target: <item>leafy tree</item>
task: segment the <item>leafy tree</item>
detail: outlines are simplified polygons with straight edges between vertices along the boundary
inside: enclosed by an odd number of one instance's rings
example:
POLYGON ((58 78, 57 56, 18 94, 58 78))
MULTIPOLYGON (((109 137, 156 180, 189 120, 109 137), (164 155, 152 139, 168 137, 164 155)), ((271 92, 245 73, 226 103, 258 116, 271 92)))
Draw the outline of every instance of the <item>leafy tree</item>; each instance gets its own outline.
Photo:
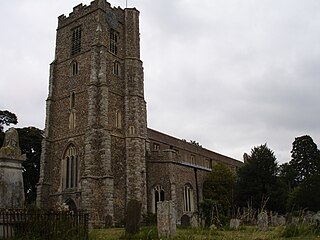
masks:
POLYGON ((320 210, 320 174, 314 174, 301 183, 299 186, 295 187, 293 191, 290 194, 288 201, 288 209, 291 210, 296 210, 307 209, 316 212, 320 210))
POLYGON ((293 167, 288 163, 283 163, 279 168, 279 176, 283 183, 287 185, 287 188, 290 193, 293 187, 294 187, 293 184, 295 177, 295 173, 293 167))
POLYGON ((292 185, 296 186, 314 174, 320 173, 320 153, 316 145, 311 137, 307 135, 303 135, 305 136, 297 137, 293 143, 293 147, 291 153, 292 160, 289 163, 292 169, 291 169, 293 176, 293 180, 292 185))
POLYGON ((12 124, 16 124, 18 123, 17 116, 13 113, 6 110, 0 110, 0 132, 3 132, 4 125, 10 126, 8 125, 12 124))
POLYGON ((238 179, 235 192, 237 203, 240 206, 246 206, 248 201, 253 205, 251 206, 257 209, 262 208, 262 204, 266 202, 265 208, 276 211, 283 212, 285 207, 285 200, 284 187, 277 177, 278 170, 278 166, 274 152, 267 147, 267 144, 252 148, 250 155, 247 155, 247 160, 245 165, 238 171, 238 179))
POLYGON ((194 140, 191 140, 188 142, 196 146, 201 147, 203 146, 198 142, 194 140))
POLYGON ((222 206, 223 210, 226 211, 232 206, 233 202, 233 191, 236 179, 232 171, 223 164, 218 164, 213 167, 212 171, 204 183, 203 188, 203 194, 205 199, 210 199, 215 201, 218 205, 222 206))
POLYGON ((38 183, 40 171, 41 144, 44 134, 43 130, 33 127, 28 127, 17 129, 19 136, 20 147, 23 154, 26 154, 26 161, 23 162, 24 171, 23 174, 25 194, 27 203, 33 203, 36 199, 36 184, 38 183))

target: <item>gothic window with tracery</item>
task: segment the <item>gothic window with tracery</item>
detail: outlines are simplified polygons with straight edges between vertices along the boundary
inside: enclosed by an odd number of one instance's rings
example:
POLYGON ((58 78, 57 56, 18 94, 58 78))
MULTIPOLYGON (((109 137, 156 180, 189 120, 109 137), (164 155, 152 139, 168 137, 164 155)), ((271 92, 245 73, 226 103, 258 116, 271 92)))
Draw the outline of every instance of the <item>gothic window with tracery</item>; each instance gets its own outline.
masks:
POLYGON ((158 185, 154 187, 153 190, 152 196, 153 200, 152 205, 152 212, 155 213, 157 212, 157 204, 160 200, 161 202, 165 200, 165 195, 164 188, 162 186, 158 185))
POLYGON ((193 191, 192 187, 188 184, 184 186, 183 193, 183 200, 184 202, 183 207, 183 211, 186 212, 193 212, 194 210, 193 192, 193 191))
POLYGON ((110 52, 116 55, 117 55, 118 51, 118 39, 119 37, 117 32, 113 30, 111 30, 110 33, 110 52))
POLYGON ((64 189, 74 189, 78 187, 79 175, 79 159, 76 147, 72 144, 70 144, 65 153, 63 161, 63 183, 64 189))

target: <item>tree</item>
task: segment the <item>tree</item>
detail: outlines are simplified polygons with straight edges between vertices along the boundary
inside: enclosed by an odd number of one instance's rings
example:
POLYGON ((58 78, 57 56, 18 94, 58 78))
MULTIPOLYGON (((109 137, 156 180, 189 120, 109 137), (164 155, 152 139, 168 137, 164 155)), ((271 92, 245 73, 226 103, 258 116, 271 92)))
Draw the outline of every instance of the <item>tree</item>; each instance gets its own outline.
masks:
POLYGON ((23 128, 17 129, 19 136, 20 147, 23 154, 26 154, 26 159, 22 165, 24 169, 23 175, 24 183, 24 187, 26 199, 26 203, 33 203, 36 199, 36 185, 39 181, 40 169, 41 145, 44 133, 43 130, 33 127, 27 127, 23 128))
POLYGON ((314 174, 301 183, 299 186, 295 187, 293 191, 290 194, 288 201, 288 210, 298 210, 305 209, 310 210, 316 212, 320 210, 320 174, 314 174))
POLYGON ((9 126, 11 124, 16 124, 18 123, 17 116, 13 113, 6 110, 0 110, 0 132, 3 132, 4 125, 9 126))
POLYGON ((293 167, 288 163, 283 163, 279 168, 279 176, 281 179, 287 186, 289 193, 292 190, 293 184, 295 177, 295 173, 293 167))
POLYGON ((316 145, 311 137, 307 135, 303 135, 305 136, 297 137, 293 143, 293 147, 291 153, 292 160, 288 163, 292 168, 291 170, 294 178, 292 183, 295 187, 314 174, 320 173, 320 153, 316 145))
POLYGON ((203 188, 203 194, 205 199, 209 199, 214 200, 217 204, 221 206, 225 212, 232 206, 233 202, 233 191, 235 183, 236 178, 232 171, 223 164, 218 164, 213 167, 212 171, 204 183, 203 188))
POLYGON ((262 204, 266 202, 266 209, 283 212, 285 208, 285 196, 283 186, 277 177, 278 169, 278 165, 273 151, 268 148, 266 144, 257 147, 254 147, 251 151, 251 155, 247 155, 247 163, 238 171, 238 180, 236 186, 235 192, 237 204, 240 206, 246 206, 249 201, 252 205, 252 207, 257 209, 262 208, 262 204))

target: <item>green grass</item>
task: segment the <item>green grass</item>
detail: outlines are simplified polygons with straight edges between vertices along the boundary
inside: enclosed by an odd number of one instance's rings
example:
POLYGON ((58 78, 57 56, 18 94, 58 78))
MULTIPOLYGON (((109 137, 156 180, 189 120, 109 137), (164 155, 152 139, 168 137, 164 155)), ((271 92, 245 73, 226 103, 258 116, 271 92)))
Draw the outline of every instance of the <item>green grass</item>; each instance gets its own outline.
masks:
MULTIPOLYGON (((232 240, 320 240, 320 235, 317 231, 312 231, 309 229, 305 232, 306 227, 297 227, 301 230, 294 229, 294 230, 283 227, 273 228, 266 232, 258 231, 256 227, 242 227, 238 230, 218 230, 202 229, 198 228, 194 229, 190 228, 178 228, 176 235, 172 240, 179 240, 177 239, 186 240, 232 240), (300 232, 298 236, 292 237, 292 231, 296 233, 300 232)), ((104 240, 127 239, 135 239, 148 240, 157 239, 157 231, 155 227, 148 227, 146 228, 142 228, 138 234, 134 235, 126 236, 125 234, 125 230, 121 228, 99 229, 93 229, 89 231, 89 240, 104 240)))

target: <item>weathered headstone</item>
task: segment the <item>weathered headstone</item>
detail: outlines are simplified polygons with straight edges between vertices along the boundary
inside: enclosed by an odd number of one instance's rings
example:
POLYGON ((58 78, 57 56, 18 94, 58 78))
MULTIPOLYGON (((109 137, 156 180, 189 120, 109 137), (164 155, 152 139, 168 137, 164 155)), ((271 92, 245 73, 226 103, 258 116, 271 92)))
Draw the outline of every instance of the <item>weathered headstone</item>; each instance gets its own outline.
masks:
POLYGON ((299 217, 292 217, 292 222, 290 222, 294 225, 298 225, 300 220, 299 217))
POLYGON ((191 227, 195 228, 199 227, 199 217, 197 213, 196 213, 192 214, 192 215, 190 219, 190 223, 191 227))
POLYGON ((312 220, 313 218, 313 222, 320 222, 320 211, 317 212, 317 213, 313 215, 312 220))
POLYGON ((181 227, 189 227, 190 225, 190 217, 188 215, 184 214, 181 218, 181 227))
POLYGON ((138 233, 140 228, 141 210, 142 205, 139 201, 135 200, 130 200, 127 207, 126 222, 126 233, 133 234, 138 233))
POLYGON ((286 220, 284 216, 278 216, 278 226, 282 226, 286 224, 286 220))
POLYGON ((268 214, 266 212, 262 212, 258 214, 258 218, 257 225, 259 230, 263 231, 267 231, 268 229, 268 214))
POLYGON ((112 223, 113 219, 111 215, 107 215, 105 218, 105 226, 108 227, 112 227, 113 223, 113 221, 112 223))
POLYGON ((286 221, 287 224, 291 224, 292 220, 292 213, 288 213, 285 215, 286 221))
POLYGON ((229 224, 230 228, 231 229, 238 230, 240 226, 240 222, 242 222, 238 219, 231 219, 230 222, 230 226, 229 224))
POLYGON ((157 220, 158 236, 160 239, 163 238, 169 238, 174 237, 174 236, 176 232, 176 217, 175 212, 174 205, 173 201, 164 201, 162 202, 158 202, 157 205, 157 220))
POLYGON ((19 138, 17 130, 13 128, 6 131, 4 140, 2 148, 0 150, 0 208, 19 208, 23 207, 25 198, 24 193, 24 189, 22 173, 23 169, 21 164, 25 159, 25 155, 22 155, 19 145, 19 138))

